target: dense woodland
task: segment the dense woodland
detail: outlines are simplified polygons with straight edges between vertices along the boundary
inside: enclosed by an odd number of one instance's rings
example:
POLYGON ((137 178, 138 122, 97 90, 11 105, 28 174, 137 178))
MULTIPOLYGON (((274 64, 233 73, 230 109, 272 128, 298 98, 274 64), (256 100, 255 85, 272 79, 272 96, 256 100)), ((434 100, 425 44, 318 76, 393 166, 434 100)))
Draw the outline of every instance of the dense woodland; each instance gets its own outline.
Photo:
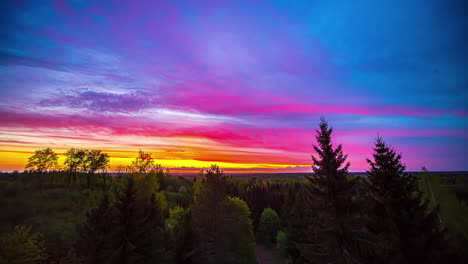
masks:
POLYGON ((468 177, 458 176, 442 177, 433 175, 424 168, 417 175, 406 173, 402 157, 379 136, 375 141, 373 153, 369 153, 368 169, 365 175, 357 176, 348 174, 349 162, 341 145, 332 145, 332 129, 323 118, 316 133, 316 144, 312 158, 313 175, 299 178, 238 178, 225 175, 216 164, 192 178, 172 176, 169 171, 156 164, 151 154, 141 151, 129 167, 119 169, 118 173, 108 173, 110 156, 98 150, 69 149, 64 163, 59 167, 57 154, 50 148, 36 151, 30 158, 25 172, 1 173, 0 178, 0 263, 93 263, 257 263, 258 245, 270 251, 276 263, 466 263, 468 245, 468 177))

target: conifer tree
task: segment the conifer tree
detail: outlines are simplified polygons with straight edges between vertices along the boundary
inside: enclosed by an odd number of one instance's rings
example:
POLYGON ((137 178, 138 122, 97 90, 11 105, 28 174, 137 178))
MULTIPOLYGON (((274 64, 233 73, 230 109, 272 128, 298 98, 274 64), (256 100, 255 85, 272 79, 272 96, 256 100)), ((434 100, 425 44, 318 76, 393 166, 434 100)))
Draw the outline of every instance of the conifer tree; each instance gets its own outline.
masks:
POLYGON ((131 177, 127 177, 125 184, 123 186, 121 191, 117 193, 114 205, 116 217, 115 216, 116 221, 114 227, 112 240, 111 240, 113 251, 108 263, 115 264, 123 264, 140 263, 144 261, 145 256, 138 244, 145 241, 145 229, 143 228, 145 220, 140 212, 141 209, 136 202, 136 193, 134 185, 134 179, 131 177))
POLYGON ((195 251, 197 242, 194 235, 191 223, 191 216, 190 209, 177 206, 170 210, 169 216, 166 221, 167 230, 170 236, 170 240, 173 256, 173 262, 178 264, 187 263, 191 263, 191 259, 195 251))
POLYGON ((165 225, 164 220, 163 209, 160 202, 156 197, 157 193, 153 193, 149 202, 141 204, 143 208, 142 223, 142 227, 144 231, 139 241, 136 241, 136 252, 137 252, 144 256, 144 263, 165 263, 170 260, 166 251, 165 231, 164 227, 165 225))
POLYGON ((108 260, 111 255, 110 240, 112 239, 111 234, 113 230, 113 219, 112 208, 108 196, 105 195, 98 207, 88 212, 86 221, 78 230, 78 239, 75 246, 78 255, 83 256, 83 263, 92 264, 96 264, 103 263, 108 260))
POLYGON ((16 226, 13 231, 0 236, 0 263, 23 264, 45 263, 48 257, 46 248, 42 239, 42 233, 31 233, 31 227, 23 226, 16 226))
POLYGON ((441 245, 443 234, 437 214, 437 208, 431 211, 428 207, 428 201, 422 201, 422 195, 417 186, 417 182, 415 177, 405 172, 405 166, 401 162, 401 154, 397 154, 394 149, 386 144, 381 137, 377 137, 374 149, 373 160, 367 159, 371 169, 367 172, 367 179, 371 212, 369 222, 369 230, 377 237, 380 248, 379 255, 382 263, 436 263, 440 262, 441 245))
POLYGON ((227 194, 227 184, 228 179, 224 177, 222 172, 217 165, 213 165, 207 170, 205 174, 201 174, 197 176, 195 202, 192 210, 194 229, 197 235, 199 242, 199 258, 201 262, 212 263, 222 263, 226 244, 225 230, 223 210, 223 202, 227 194))
POLYGON ((260 217, 264 209, 265 208, 269 207, 270 195, 270 190, 268 182, 264 180, 253 177, 248 182, 245 188, 245 192, 241 195, 247 203, 250 209, 252 216, 254 227, 256 230, 260 221, 260 217))
POLYGON ((315 206, 309 205, 312 201, 304 183, 297 181, 299 182, 294 182, 288 186, 286 193, 285 203, 283 207, 283 214, 285 218, 286 233, 288 238, 286 244, 286 253, 293 263, 302 263, 306 262, 300 251, 311 243, 309 236, 303 234, 307 234, 308 227, 313 225, 315 219, 313 216, 315 206))
POLYGON ((357 179, 350 179, 348 176, 348 170, 350 163, 346 161, 347 155, 343 153, 342 145, 333 148, 331 136, 333 129, 329 127, 327 121, 322 117, 320 124, 320 128, 317 132, 316 139, 319 146, 314 146, 317 156, 312 155, 314 176, 307 177, 311 184, 307 185, 311 201, 309 204, 316 213, 315 218, 311 220, 311 224, 307 228, 309 235, 308 239, 310 242, 300 247, 301 254, 305 260, 310 262, 339 263, 358 263, 359 255, 358 248, 358 244, 360 232, 358 228, 358 220, 356 216, 357 206, 354 200, 357 184, 357 179))

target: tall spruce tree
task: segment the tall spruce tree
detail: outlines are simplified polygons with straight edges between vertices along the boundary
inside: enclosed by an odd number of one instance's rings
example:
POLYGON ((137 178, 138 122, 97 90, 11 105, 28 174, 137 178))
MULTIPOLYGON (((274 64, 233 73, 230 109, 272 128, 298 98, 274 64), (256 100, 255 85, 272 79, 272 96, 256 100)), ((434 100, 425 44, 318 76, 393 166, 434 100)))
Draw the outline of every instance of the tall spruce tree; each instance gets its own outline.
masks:
POLYGON ((293 182, 287 186, 285 198, 285 202, 282 209, 285 221, 285 227, 287 234, 287 254, 291 259, 293 263, 303 263, 299 248, 303 245, 308 243, 307 236, 304 235, 304 231, 312 219, 310 210, 312 206, 305 206, 310 199, 308 193, 305 189, 303 182, 296 181, 298 182, 293 182))
POLYGON ((356 211, 358 207, 355 201, 357 182, 357 178, 351 178, 347 175, 350 164, 347 160, 347 155, 343 153, 342 145, 338 145, 335 149, 333 146, 331 137, 333 129, 329 127, 327 122, 323 117, 320 123, 320 127, 317 131, 316 139, 319 146, 313 146, 318 156, 312 155, 314 175, 306 178, 311 182, 307 186, 311 201, 308 204, 316 213, 314 217, 307 228, 309 242, 303 245, 299 245, 299 249, 305 262, 322 263, 359 263, 360 254, 359 241, 363 241, 360 237, 359 224, 356 211))
POLYGON ((194 229, 196 232, 200 245, 199 256, 200 262, 211 263, 223 263, 227 241, 225 235, 226 227, 224 224, 223 202, 227 195, 228 178, 224 177, 223 173, 218 166, 213 165, 207 170, 205 174, 201 174, 197 176, 195 202, 192 210, 194 229))
POLYGON ((136 201, 136 193, 134 181, 133 177, 127 177, 124 185, 122 186, 121 191, 116 194, 116 200, 114 203, 114 208, 116 216, 112 240, 111 240, 113 251, 108 263, 115 264, 145 263, 145 252, 142 252, 141 244, 147 242, 144 225, 145 219, 141 212, 142 210, 136 201))
POLYGON ((107 195, 105 195, 98 207, 88 212, 86 222, 78 228, 78 238, 75 246, 77 254, 83 258, 83 263, 90 264, 97 264, 106 262, 112 254, 112 250, 110 246, 111 235, 113 230, 113 217, 111 205, 107 195))
POLYGON ((138 248, 135 250, 143 255, 145 260, 143 263, 167 263, 170 259, 166 251, 166 243, 164 227, 165 227, 163 211, 160 201, 156 197, 157 193, 153 193, 149 202, 141 204, 143 208, 142 225, 144 232, 141 238, 137 243, 138 248))
POLYGON ((401 162, 401 154, 397 154, 394 149, 386 144, 379 135, 375 141, 373 160, 367 159, 371 169, 367 172, 368 198, 370 205, 369 220, 368 227, 377 239, 379 247, 380 263, 439 263, 441 258, 443 234, 437 214, 437 208, 430 210, 427 201, 422 201, 422 196, 417 186, 417 182, 415 177, 405 172, 405 166, 401 162))

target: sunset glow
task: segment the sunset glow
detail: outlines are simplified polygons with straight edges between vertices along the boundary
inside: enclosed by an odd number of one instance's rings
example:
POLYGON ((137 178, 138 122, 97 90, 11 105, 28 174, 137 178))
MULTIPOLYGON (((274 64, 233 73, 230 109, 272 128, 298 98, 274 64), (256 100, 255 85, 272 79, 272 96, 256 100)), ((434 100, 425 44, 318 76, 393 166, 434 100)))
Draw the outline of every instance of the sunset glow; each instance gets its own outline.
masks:
POLYGON ((432 170, 467 170, 468 82, 466 35, 463 28, 464 14, 455 14, 445 1, 409 1, 397 0, 360 6, 351 1, 343 1, 339 6, 328 1, 302 2, 276 1, 263 6, 262 1, 128 1, 116 3, 101 1, 10 1, 1 4, 3 12, 0 43, 0 170, 23 170, 28 158, 35 150, 50 147, 60 155, 70 148, 100 149, 111 156, 111 169, 131 164, 139 149, 152 153, 157 163, 176 172, 193 172, 217 163, 225 172, 310 172, 315 130, 321 116, 325 116, 335 130, 334 138, 349 155, 352 171, 365 171, 377 132, 400 152, 409 170, 419 170, 423 165, 432 170))

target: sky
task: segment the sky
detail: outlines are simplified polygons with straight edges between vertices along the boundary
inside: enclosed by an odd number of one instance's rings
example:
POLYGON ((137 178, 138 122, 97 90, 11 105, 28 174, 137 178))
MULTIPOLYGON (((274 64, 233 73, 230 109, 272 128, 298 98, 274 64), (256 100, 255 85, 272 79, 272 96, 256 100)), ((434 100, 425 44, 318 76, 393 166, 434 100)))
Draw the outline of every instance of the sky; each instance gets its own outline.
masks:
POLYGON ((194 171, 216 163, 227 172, 310 172, 316 130, 321 116, 325 117, 334 129, 333 145, 341 144, 351 163, 351 171, 365 171, 377 133, 401 154, 408 170, 418 170, 424 165, 430 170, 468 170, 468 44, 468 5, 464 0, 318 1, 67 1, 1 1, 0 32, 0 170, 22 170, 34 150, 50 147, 60 155, 70 148, 100 149, 111 155, 111 166, 128 165, 136 156, 139 149, 153 153, 156 162, 175 171, 194 171))

